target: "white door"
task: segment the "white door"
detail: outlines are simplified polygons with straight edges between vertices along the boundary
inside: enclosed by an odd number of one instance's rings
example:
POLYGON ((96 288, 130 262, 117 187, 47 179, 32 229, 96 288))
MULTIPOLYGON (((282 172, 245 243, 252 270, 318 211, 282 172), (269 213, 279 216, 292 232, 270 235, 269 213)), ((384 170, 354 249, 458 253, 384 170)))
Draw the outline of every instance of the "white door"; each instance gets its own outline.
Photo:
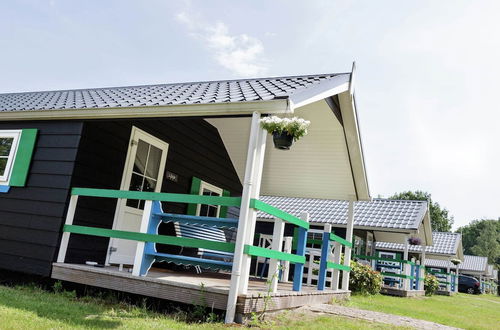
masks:
MULTIPOLYGON (((167 143, 133 126, 120 189, 134 191, 149 191, 160 192, 162 183, 168 149, 167 143)), ((139 232, 145 202, 143 200, 119 199, 116 208, 113 226, 113 230, 122 230, 126 231, 139 232)), ((107 263, 112 264, 120 264, 133 265, 137 244, 135 241, 111 238, 108 251, 107 263)))

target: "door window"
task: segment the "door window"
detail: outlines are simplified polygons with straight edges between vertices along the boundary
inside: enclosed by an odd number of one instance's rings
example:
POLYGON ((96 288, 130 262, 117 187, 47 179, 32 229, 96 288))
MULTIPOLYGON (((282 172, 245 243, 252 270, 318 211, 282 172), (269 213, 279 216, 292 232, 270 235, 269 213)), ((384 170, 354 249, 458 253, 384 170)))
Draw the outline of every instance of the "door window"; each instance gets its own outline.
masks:
MULTIPOLYGON (((131 191, 138 191, 153 192, 158 184, 159 184, 158 179, 162 156, 162 150, 140 139, 137 141, 137 147, 130 184, 129 189, 131 191)), ((128 199, 126 205, 129 207, 140 209, 144 209, 144 200, 134 200, 128 199)))

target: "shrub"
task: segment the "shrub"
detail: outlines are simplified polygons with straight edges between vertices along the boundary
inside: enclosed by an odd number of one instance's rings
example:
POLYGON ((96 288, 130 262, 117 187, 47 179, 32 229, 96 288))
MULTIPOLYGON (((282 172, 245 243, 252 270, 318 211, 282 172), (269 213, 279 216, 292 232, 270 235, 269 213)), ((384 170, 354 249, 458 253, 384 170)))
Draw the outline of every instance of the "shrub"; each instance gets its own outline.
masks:
POLYGON ((349 284, 350 289, 353 293, 357 293, 365 295, 373 295, 379 293, 382 285, 382 277, 380 273, 371 269, 371 267, 367 265, 364 265, 355 261, 351 261, 351 268, 349 284))
POLYGON ((431 274, 427 274, 425 275, 424 284, 425 293, 427 296, 431 296, 438 290, 439 286, 439 282, 436 276, 435 276, 431 274))

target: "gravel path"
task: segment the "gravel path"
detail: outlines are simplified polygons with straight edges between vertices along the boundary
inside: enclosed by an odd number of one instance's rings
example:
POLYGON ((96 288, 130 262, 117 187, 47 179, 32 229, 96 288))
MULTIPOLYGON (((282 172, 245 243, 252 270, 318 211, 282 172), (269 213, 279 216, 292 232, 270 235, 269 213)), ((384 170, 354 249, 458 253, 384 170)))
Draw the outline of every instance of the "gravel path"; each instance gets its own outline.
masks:
POLYGON ((299 310, 322 314, 329 314, 375 322, 376 322, 398 326, 409 327, 417 329, 456 329, 458 328, 451 327, 428 321, 390 314, 365 310, 337 305, 323 304, 322 305, 306 306, 300 308, 299 310))

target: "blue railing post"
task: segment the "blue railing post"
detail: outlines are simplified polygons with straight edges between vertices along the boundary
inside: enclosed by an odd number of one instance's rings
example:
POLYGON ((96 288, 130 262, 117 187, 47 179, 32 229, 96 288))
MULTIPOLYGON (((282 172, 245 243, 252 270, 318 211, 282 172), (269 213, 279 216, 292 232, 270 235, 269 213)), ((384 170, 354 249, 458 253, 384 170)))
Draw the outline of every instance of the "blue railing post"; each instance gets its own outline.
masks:
POLYGON ((415 290, 419 290, 419 284, 420 278, 419 280, 420 269, 420 265, 416 265, 415 270, 415 290))
POLYGON ((330 233, 328 232, 324 232, 323 234, 322 245, 321 254, 320 265, 318 283, 318 290, 324 290, 326 282, 327 266, 330 250, 330 233))
MULTIPOLYGON (((301 291, 302 286, 303 276, 304 264, 295 263, 294 273, 293 286, 293 291, 301 291)), ((307 229, 300 227, 298 230, 298 238, 296 255, 305 256, 307 237, 307 229)))

